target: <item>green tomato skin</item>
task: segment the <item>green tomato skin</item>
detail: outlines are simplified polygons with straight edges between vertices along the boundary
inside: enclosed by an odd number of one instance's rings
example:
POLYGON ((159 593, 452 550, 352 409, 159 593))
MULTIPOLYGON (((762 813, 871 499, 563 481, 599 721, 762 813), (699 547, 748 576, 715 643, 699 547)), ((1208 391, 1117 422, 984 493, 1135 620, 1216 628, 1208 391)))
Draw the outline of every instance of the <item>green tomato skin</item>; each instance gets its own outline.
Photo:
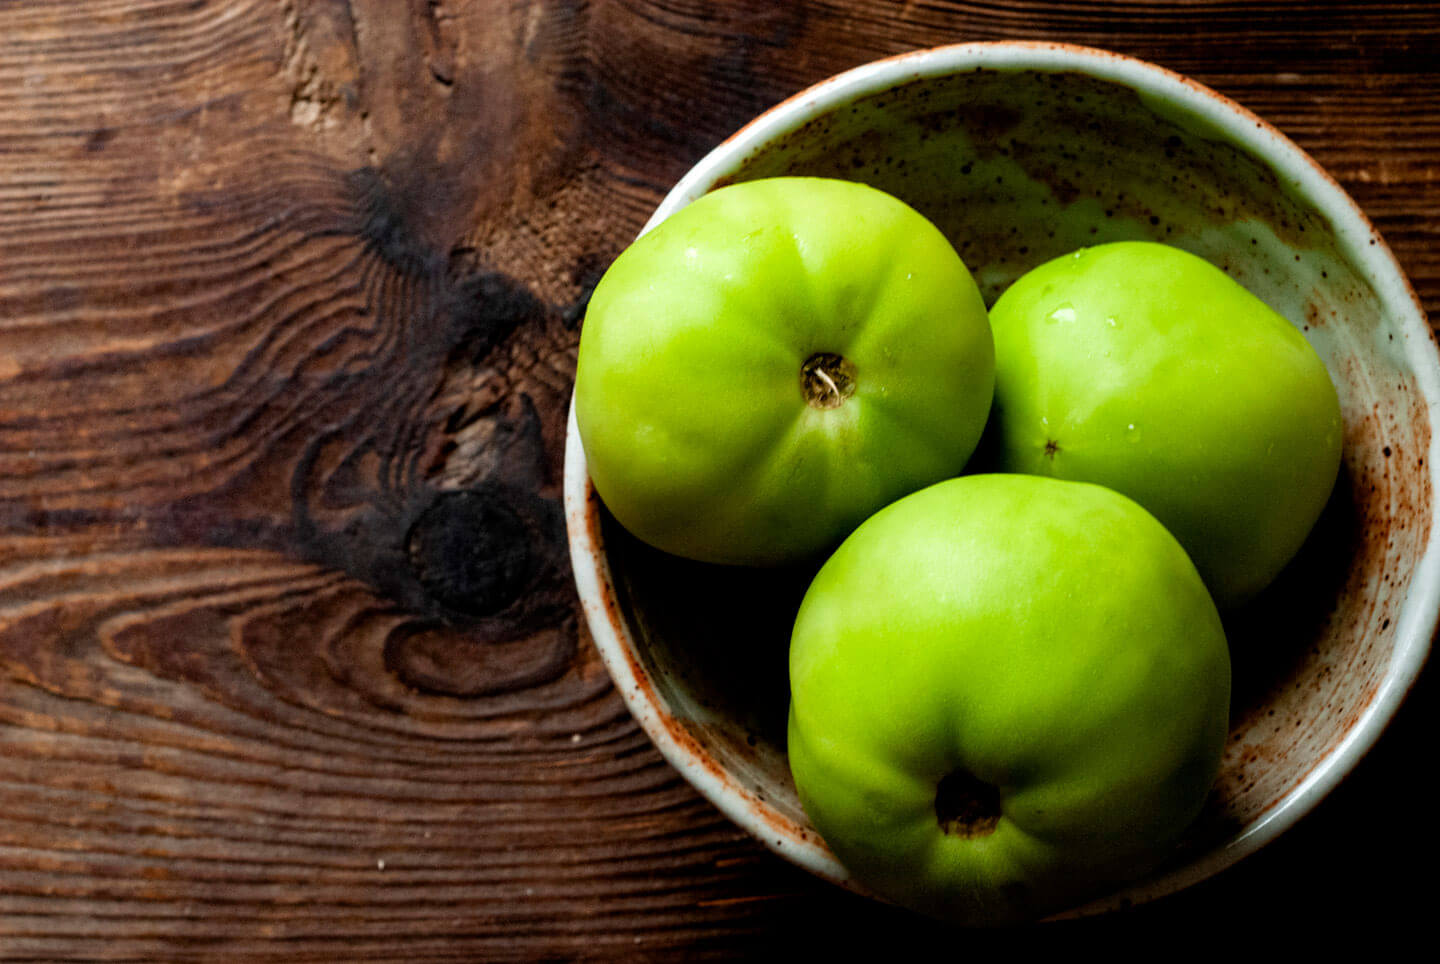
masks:
POLYGON ((920 214, 888 194, 858 184, 830 179, 776 178, 723 187, 681 210, 622 253, 597 286, 587 311, 577 361, 575 412, 594 487, 616 519, 637 537, 670 553, 710 562, 751 565, 796 562, 827 552, 875 509, 917 488, 959 473, 974 449, 987 418, 993 391, 993 344, 983 301, 969 272, 944 236, 920 214), (855 366, 854 394, 836 409, 808 405, 801 387, 801 366, 815 353, 837 353, 855 366))
POLYGON ((1223 609, 1246 602, 1271 582, 1298 550, 1324 508, 1338 473, 1343 432, 1338 396, 1323 363, 1296 328, 1217 268, 1195 255, 1154 242, 1123 242, 1090 248, 1043 264, 1020 278, 998 300, 991 312, 997 355, 996 399, 992 418, 1002 470, 1096 482, 1124 492, 1155 514, 1185 546, 1223 609))
POLYGON ((807 591, 793 631, 788 749, 793 776, 805 811, 836 855, 861 883, 899 904, 949 921, 985 926, 1041 916, 1151 869, 1198 814, 1218 771, 1227 731, 1231 665, 1219 614, 1188 556, 1162 525, 1132 501, 1100 486, 1021 475, 973 475, 937 484, 890 505, 860 526, 827 561, 807 591), (1001 815, 992 833, 968 837, 942 831, 935 806, 940 779, 960 768, 999 791, 1001 815))

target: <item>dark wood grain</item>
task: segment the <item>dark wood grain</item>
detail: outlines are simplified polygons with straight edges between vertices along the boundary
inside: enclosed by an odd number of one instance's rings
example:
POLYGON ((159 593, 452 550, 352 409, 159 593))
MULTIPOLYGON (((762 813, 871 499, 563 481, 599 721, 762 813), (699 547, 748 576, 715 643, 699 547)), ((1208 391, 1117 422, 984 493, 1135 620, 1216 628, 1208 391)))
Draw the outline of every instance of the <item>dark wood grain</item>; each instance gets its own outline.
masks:
POLYGON ((558 501, 565 410, 585 295, 673 181, 753 114, 818 79, 879 56, 947 41, 1044 38, 1107 47, 1189 73, 1273 121, 1338 177, 1389 240, 1431 317, 1440 317, 1440 13, 1435 3, 805 2, 667 0, 15 0, 0 3, 0 958, 454 960, 766 956, 791 947, 903 950, 937 936, 970 949, 1113 942, 1118 934, 1192 941, 1236 927, 1405 926, 1429 909, 1402 871, 1436 856, 1427 806, 1413 788, 1435 728, 1432 672, 1358 774, 1281 842, 1215 881, 1127 915, 1006 935, 954 935, 823 886, 764 852, 703 801, 660 759, 616 697, 575 612, 558 501))

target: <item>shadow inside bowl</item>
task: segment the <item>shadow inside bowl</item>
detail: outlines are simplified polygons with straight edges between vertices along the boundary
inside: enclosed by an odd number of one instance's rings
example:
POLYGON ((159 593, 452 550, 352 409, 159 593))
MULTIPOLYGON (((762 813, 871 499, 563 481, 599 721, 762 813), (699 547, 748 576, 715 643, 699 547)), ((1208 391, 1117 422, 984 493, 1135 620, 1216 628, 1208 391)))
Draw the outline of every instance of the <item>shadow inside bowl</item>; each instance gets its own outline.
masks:
POLYGON ((622 611, 633 632, 642 666, 657 684, 669 710, 742 787, 788 820, 806 823, 786 764, 786 719, 789 705, 788 658, 790 630, 815 568, 756 569, 708 564, 671 556, 635 539, 601 508, 601 524, 622 611))

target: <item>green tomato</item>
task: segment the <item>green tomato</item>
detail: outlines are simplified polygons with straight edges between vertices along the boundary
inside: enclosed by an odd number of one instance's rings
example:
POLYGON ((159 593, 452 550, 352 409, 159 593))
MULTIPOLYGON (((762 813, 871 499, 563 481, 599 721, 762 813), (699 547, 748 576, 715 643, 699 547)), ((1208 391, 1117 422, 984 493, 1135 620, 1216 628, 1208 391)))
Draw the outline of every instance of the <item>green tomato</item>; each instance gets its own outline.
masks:
POLYGON ((920 912, 967 924, 993 924, 1042 915, 1153 867, 1197 814, 1217 773, 1227 730, 1230 679, 1228 651, 1218 612, 1188 556, 1163 526, 1134 502, 1102 486, 998 473, 948 480, 901 499, 862 524, 824 565, 806 594, 793 631, 788 749, 793 776, 805 811, 841 862, 869 889, 920 912))
POLYGON ((598 284, 587 311, 579 351, 573 406, 594 487, 618 521, 640 539, 676 555, 722 564, 777 564, 799 561, 828 551, 873 511, 911 491, 960 472, 974 449, 987 417, 993 390, 993 345, 983 302, 971 275, 945 237, 913 208, 871 187, 830 179, 776 178, 723 187, 680 210, 621 254, 598 284))
POLYGON ((1222 608, 1244 602, 1268 585, 1301 546, 1328 499, 1339 468, 1343 428, 1337 394, 1323 363, 1296 328, 1217 268, 1195 255, 1157 243, 1123 242, 1086 249, 1039 266, 1017 280, 991 309, 997 359, 994 424, 1001 469, 1105 484, 1131 496, 1158 517, 1185 546, 1222 608))

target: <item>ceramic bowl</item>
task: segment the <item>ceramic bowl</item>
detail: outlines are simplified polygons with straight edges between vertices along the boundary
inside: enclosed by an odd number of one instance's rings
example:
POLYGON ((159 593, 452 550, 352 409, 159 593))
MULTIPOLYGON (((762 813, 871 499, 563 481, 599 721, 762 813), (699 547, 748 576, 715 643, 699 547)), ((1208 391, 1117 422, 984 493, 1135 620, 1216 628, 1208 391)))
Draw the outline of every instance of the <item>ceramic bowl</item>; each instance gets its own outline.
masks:
MULTIPOLYGON (((1434 516, 1437 456, 1432 435, 1440 394, 1436 344, 1416 298, 1389 250, 1357 206, 1317 164, 1273 127, 1219 94, 1158 66, 1097 50, 1050 44, 965 44, 920 51, 863 66, 820 83, 757 118, 698 163, 662 202, 650 227, 718 185, 771 175, 808 174, 864 181, 906 200, 944 231, 978 279, 988 303, 1024 270, 1082 246, 1123 239, 1152 239, 1191 250, 1219 266, 1299 327, 1325 360, 1340 394, 1346 428, 1342 469, 1331 502, 1298 558, 1256 603, 1226 618, 1235 667, 1232 723, 1221 775, 1203 814, 1166 865, 1152 876, 1070 913, 1098 912, 1154 898, 1208 877, 1276 837, 1315 805, 1373 744, 1419 672, 1436 627, 1440 577, 1434 516)), ((625 702, 666 758, 724 813, 782 856, 832 882, 858 889, 807 821, 796 797, 785 755, 786 655, 791 618, 809 574, 728 569, 675 560, 638 543, 610 520, 590 486, 572 412, 565 469, 565 503, 574 568, 590 631, 625 702)))

